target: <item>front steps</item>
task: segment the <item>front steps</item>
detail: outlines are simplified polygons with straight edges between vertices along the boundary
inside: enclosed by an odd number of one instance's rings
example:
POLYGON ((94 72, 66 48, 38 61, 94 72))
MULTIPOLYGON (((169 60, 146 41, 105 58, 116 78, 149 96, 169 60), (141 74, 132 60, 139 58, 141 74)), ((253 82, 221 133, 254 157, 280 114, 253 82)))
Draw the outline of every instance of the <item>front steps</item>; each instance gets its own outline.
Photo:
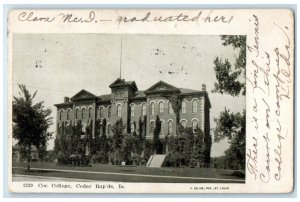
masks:
POLYGON ((165 154, 156 155, 158 154, 154 155, 151 155, 146 165, 146 167, 149 167, 158 168, 162 167, 162 165, 166 156, 165 154))

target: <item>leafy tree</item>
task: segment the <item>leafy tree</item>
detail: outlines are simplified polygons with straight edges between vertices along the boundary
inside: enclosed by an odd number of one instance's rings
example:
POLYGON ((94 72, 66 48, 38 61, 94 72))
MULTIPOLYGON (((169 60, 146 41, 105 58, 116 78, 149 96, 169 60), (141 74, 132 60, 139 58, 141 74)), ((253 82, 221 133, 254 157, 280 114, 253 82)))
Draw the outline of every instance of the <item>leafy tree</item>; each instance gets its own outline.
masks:
POLYGON ((175 93, 171 95, 167 95, 166 98, 169 99, 170 104, 171 102, 172 108, 176 117, 176 121, 175 134, 179 135, 179 131, 178 127, 182 124, 180 124, 180 112, 182 105, 182 100, 183 98, 178 94, 175 93))
POLYGON ((34 104, 33 100, 38 92, 36 90, 33 95, 29 92, 25 85, 20 84, 19 87, 20 88, 19 97, 14 96, 12 104, 13 110, 13 137, 18 140, 18 144, 26 146, 28 151, 27 156, 27 160, 28 164, 27 167, 30 171, 31 150, 31 146, 35 146, 39 149, 41 147, 45 146, 47 142, 51 137, 51 133, 46 132, 51 124, 52 125, 51 109, 46 109, 43 101, 34 104))
POLYGON ((228 159, 230 159, 230 162, 234 164, 238 165, 239 168, 244 168, 245 162, 245 137, 246 115, 246 111, 244 110, 242 114, 240 113, 233 113, 229 110, 225 108, 224 112, 221 112, 218 118, 219 119, 215 119, 216 123, 216 127, 214 131, 215 142, 218 142, 223 139, 227 138, 230 144, 230 148, 225 152, 227 160, 228 159))
POLYGON ((126 163, 127 164, 131 162, 132 161, 131 156, 131 154, 133 146, 133 139, 131 135, 127 134, 125 134, 123 139, 121 149, 121 157, 122 161, 125 161, 126 163))
POLYGON ((202 130, 197 126, 195 130, 195 138, 194 145, 193 149, 192 158, 196 160, 197 164, 197 167, 199 167, 200 163, 204 163, 205 161, 205 149, 204 138, 204 134, 202 130))
POLYGON ((231 141, 235 139, 235 138, 241 131, 244 126, 242 125, 243 123, 243 115, 239 113, 234 113, 229 111, 231 110, 225 108, 225 110, 224 111, 220 113, 219 117, 215 119, 216 125, 216 127, 214 131, 214 136, 215 142, 219 142, 221 140, 225 138, 228 138, 230 142, 231 141))
POLYGON ((113 143, 112 145, 114 153, 114 162, 115 164, 120 163, 121 159, 121 151, 123 140, 123 133, 126 126, 123 125, 122 119, 120 119, 116 121, 115 126, 114 124, 112 128, 113 136, 113 143))
POLYGON ((109 145, 109 141, 106 135, 106 120, 105 117, 102 121, 101 128, 102 130, 101 135, 99 141, 99 149, 98 147, 99 153, 99 158, 100 162, 104 163, 108 161, 109 145))
MULTIPOLYGON (((239 50, 239 54, 235 61, 233 69, 229 61, 225 58, 225 63, 222 59, 216 58, 214 62, 215 66, 214 68, 216 73, 217 81, 219 82, 215 83, 215 88, 212 92, 217 92, 222 94, 226 93, 232 96, 245 95, 246 93, 245 73, 246 67, 246 36, 229 36, 221 36, 222 44, 224 46, 232 46, 234 49, 239 50)), ((218 142, 223 139, 227 138, 230 144, 230 148, 225 152, 225 158, 230 160, 233 165, 236 164, 240 168, 244 168, 245 164, 245 130, 246 122, 245 116, 246 112, 244 109, 243 113, 230 113, 230 110, 226 109, 220 113, 219 117, 215 119, 216 127, 213 132, 214 132, 214 141, 218 142)))
POLYGON ((47 144, 40 146, 40 148, 38 150, 38 156, 41 161, 44 161, 47 156, 47 144))
MULTIPOLYGON (((144 132, 143 128, 144 126, 141 115, 139 118, 138 126, 139 124, 138 133, 137 135, 135 131, 133 134, 135 137, 135 135, 138 136, 134 138, 136 138, 136 147, 135 145, 136 153, 139 155, 141 155, 143 150, 144 150, 145 142, 145 137, 143 135, 143 130, 144 132)), ((136 125, 135 121, 134 124, 136 125)))
POLYGON ((208 133, 204 135, 204 147, 205 145, 204 153, 205 163, 210 163, 211 157, 210 158, 211 150, 212 142, 212 138, 210 134, 210 130, 208 133))
POLYGON ((161 130, 161 122, 159 117, 157 114, 155 122, 154 134, 153 139, 153 146, 154 154, 155 154, 159 151, 161 150, 161 143, 159 137, 161 130))
POLYGON ((105 135, 106 133, 106 126, 107 122, 105 118, 104 118, 102 122, 102 135, 105 135))
POLYGON ((236 59, 234 65, 234 69, 228 60, 228 59, 223 60, 222 58, 217 57, 214 61, 214 68, 216 75, 217 81, 215 84, 215 88, 212 92, 222 93, 220 94, 226 93, 233 96, 238 96, 242 91, 242 95, 246 94, 245 72, 246 68, 246 36, 238 35, 240 36, 226 35, 222 35, 221 38, 223 46, 232 46, 234 49, 239 50, 239 55, 236 59))

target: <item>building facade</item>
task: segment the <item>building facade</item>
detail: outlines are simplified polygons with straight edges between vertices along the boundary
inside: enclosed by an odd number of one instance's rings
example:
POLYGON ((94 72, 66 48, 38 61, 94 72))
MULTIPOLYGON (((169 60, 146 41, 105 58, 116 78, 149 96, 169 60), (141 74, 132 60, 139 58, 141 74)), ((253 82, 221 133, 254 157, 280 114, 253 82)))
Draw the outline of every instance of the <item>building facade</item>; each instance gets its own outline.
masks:
POLYGON ((83 127, 83 134, 86 126, 92 124, 92 136, 95 137, 95 121, 106 119, 106 136, 112 135, 111 129, 118 119, 121 119, 126 126, 127 133, 131 134, 135 131, 139 131, 139 121, 140 117, 146 117, 147 122, 146 133, 146 139, 153 139, 153 135, 155 126, 155 121, 157 114, 161 122, 161 128, 160 139, 164 139, 168 136, 176 135, 176 116, 172 107, 172 104, 169 99, 171 95, 175 95, 181 98, 180 122, 183 127, 190 127, 194 128, 198 127, 203 131, 205 135, 209 135, 210 131, 210 110, 211 106, 205 84, 202 85, 201 91, 182 88, 178 88, 162 81, 160 81, 144 91, 139 91, 134 81, 128 81, 118 78, 109 86, 111 89, 111 94, 97 96, 83 89, 71 98, 65 97, 63 103, 56 104, 57 110, 57 123, 58 127, 63 122, 67 124, 74 123, 80 119, 83 127))

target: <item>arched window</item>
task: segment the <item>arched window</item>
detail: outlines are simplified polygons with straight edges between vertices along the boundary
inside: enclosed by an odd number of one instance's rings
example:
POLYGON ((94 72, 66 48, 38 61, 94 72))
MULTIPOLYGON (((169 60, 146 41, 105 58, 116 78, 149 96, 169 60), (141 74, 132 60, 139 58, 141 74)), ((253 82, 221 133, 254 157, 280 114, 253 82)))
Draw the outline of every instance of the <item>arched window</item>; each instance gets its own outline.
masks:
POLYGON ((63 111, 62 109, 59 113, 59 120, 62 120, 63 116, 63 111))
POLYGON ((187 121, 186 120, 182 120, 181 123, 181 125, 185 128, 187 124, 187 121))
POLYGON ((198 105, 197 100, 193 100, 192 105, 192 111, 193 113, 197 113, 197 103, 198 105))
POLYGON ((68 109, 67 112, 67 120, 70 120, 71 114, 71 109, 68 109))
POLYGON ((186 114, 186 101, 184 99, 182 102, 182 114, 186 114))
POLYGON ((91 106, 88 110, 88 117, 91 118, 92 118, 92 108, 91 106))
POLYGON ((86 114, 86 108, 82 108, 82 113, 81 111, 82 115, 81 113, 81 118, 84 119, 86 114))
POLYGON ((170 136, 173 132, 173 125, 171 119, 168 123, 168 133, 170 136))
POLYGON ((168 103, 168 108, 169 114, 173 114, 174 113, 173 110, 171 102, 168 103))
POLYGON ((160 121, 161 125, 161 134, 164 135, 165 129, 164 125, 164 121, 160 121))
POLYGON ((111 135, 112 131, 111 130, 111 125, 109 123, 107 126, 107 135, 111 135))
POLYGON ((104 108, 102 107, 99 108, 100 112, 100 118, 104 118, 104 108))
POLYGON ((121 117, 121 105, 119 103, 117 106, 117 116, 120 117, 121 117))
POLYGON ((108 109, 108 118, 112 117, 111 116, 111 106, 108 106, 107 111, 108 109))
POLYGON ((76 108, 75 113, 76 119, 79 119, 79 108, 76 108))
POLYGON ((143 116, 146 115, 146 104, 144 102, 142 105, 142 114, 143 116))
POLYGON ((134 112, 135 108, 134 105, 131 105, 130 109, 131 111, 131 117, 134 117, 134 114, 135 110, 134 112))
POLYGON ((161 115, 164 111, 164 104, 161 100, 161 102, 159 102, 159 112, 161 115))
POLYGON ((154 103, 152 102, 150 106, 151 106, 151 115, 154 115, 155 107, 154 103))
POLYGON ((135 130, 135 128, 134 123, 131 123, 131 132, 132 134, 135 130))
POLYGON ((192 123, 192 127, 194 131, 196 129, 198 125, 198 121, 197 120, 193 120, 192 123))
POLYGON ((150 133, 154 133, 154 121, 151 121, 150 124, 150 133))

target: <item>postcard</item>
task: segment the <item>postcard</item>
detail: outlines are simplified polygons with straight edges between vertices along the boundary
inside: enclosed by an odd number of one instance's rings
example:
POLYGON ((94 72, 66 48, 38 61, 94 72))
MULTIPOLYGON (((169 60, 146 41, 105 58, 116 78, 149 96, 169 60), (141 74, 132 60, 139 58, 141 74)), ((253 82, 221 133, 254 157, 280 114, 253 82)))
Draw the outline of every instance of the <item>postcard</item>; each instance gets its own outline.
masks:
POLYGON ((143 9, 114 9, 32 10, 14 9, 9 12, 8 23, 8 89, 9 169, 9 191, 21 193, 287 193, 293 191, 294 181, 294 13, 286 9, 143 9))

